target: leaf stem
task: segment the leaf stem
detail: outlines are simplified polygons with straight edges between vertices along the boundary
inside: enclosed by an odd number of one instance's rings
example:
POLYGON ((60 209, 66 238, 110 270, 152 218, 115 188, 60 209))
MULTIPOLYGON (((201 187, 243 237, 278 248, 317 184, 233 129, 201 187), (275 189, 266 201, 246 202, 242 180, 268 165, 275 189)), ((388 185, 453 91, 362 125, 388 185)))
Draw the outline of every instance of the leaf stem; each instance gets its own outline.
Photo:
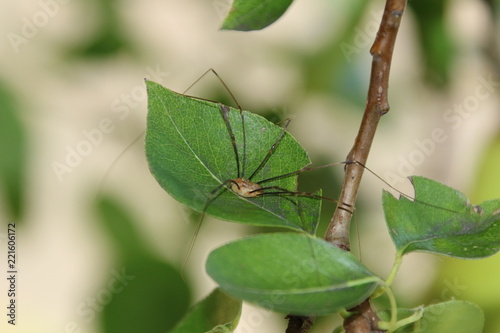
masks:
POLYGON ((398 251, 396 254, 395 260, 391 271, 386 281, 386 285, 389 286, 391 286, 398 271, 401 265, 403 256, 402 251, 398 251))
POLYGON ((390 327, 388 331, 388 333, 389 333, 395 330, 396 326, 397 318, 397 306, 395 297, 390 287, 386 285, 386 289, 387 295, 389 299, 391 308, 390 327))

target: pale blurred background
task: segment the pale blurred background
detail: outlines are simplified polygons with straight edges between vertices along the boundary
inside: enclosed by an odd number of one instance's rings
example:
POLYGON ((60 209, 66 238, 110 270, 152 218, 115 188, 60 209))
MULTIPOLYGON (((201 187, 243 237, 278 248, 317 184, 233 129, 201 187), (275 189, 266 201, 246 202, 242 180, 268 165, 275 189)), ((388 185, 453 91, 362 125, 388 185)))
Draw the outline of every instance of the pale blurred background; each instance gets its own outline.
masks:
MULTIPOLYGON (((218 30, 229 7, 229 0, 97 1, 32 0, 0 3, 0 38, 1 172, 0 214, 1 276, 6 276, 6 224, 16 222, 18 283, 17 326, 8 325, 5 314, 0 321, 0 332, 162 332, 171 327, 187 307, 207 295, 215 286, 204 270, 204 262, 210 250, 244 234, 265 231, 207 218, 186 269, 187 287, 178 277, 197 216, 168 196, 151 176, 143 153, 143 136, 111 167, 114 161, 145 128, 147 105, 143 78, 148 78, 181 93, 209 68, 215 68, 244 108, 265 115, 274 121, 289 117, 294 118, 289 130, 304 145, 316 165, 342 161, 352 145, 364 107, 371 62, 369 52, 381 15, 384 1, 296 0, 283 17, 267 29, 248 33, 218 30), (98 207, 99 192, 108 199, 98 207)), ((412 192, 404 177, 414 173, 436 179, 466 193, 474 203, 500 197, 499 31, 500 2, 493 0, 411 1, 396 44, 389 91, 391 111, 381 120, 368 165, 398 189, 412 192), (441 142, 432 141, 437 130, 441 142)), ((423 254, 410 254, 406 258, 394 286, 402 306, 410 307, 454 298, 478 303, 487 314, 485 333, 500 332, 500 255, 470 262, 423 254)), ((360 241, 354 240, 362 261, 375 272, 386 278, 392 264, 394 248, 386 230, 380 203, 383 183, 366 173, 356 217, 360 241)), ((285 332, 284 316, 245 305, 238 332, 285 332)), ((300 183, 313 190, 322 187, 329 196, 337 197, 342 171, 341 167, 306 176, 300 183)), ((231 99, 214 77, 206 77, 188 93, 229 103, 231 99)), ((319 319, 313 332, 331 332, 337 316, 319 319)), ((6 278, 0 279, 0 303, 3 310, 8 302, 6 278)), ((334 207, 325 204, 322 233, 334 207)))

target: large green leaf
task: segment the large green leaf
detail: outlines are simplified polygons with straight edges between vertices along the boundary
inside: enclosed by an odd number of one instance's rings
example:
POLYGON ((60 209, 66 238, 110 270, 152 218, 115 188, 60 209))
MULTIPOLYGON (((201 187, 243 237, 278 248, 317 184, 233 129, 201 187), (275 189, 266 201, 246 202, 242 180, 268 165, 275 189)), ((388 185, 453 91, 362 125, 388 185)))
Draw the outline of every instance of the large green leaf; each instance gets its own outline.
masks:
MULTIPOLYGON (((155 83, 147 81, 149 108, 146 141, 146 152, 151 172, 159 183, 172 197, 197 211, 202 211, 207 203, 211 193, 224 182, 238 177, 237 161, 228 129, 221 112, 221 104, 193 98, 178 94, 155 83)), ((283 196, 272 195, 253 198, 244 198, 235 194, 229 190, 225 190, 208 205, 207 213, 221 219, 257 225, 279 226, 312 232, 317 224, 321 202, 317 199, 309 197, 283 196)), ((237 143, 240 168, 247 178, 253 173, 282 133, 282 129, 259 116, 248 112, 243 112, 246 132, 246 157, 244 153, 243 141, 242 120, 239 110, 231 109, 228 116, 237 143)), ((310 163, 308 155, 290 134, 286 133, 272 155, 251 181, 256 182, 295 171, 310 163)), ((263 186, 278 186, 292 191, 296 189, 296 176, 291 176, 264 183, 263 186)))
POLYGON ((415 190, 415 201, 402 197, 397 199, 387 192, 383 193, 383 203, 386 220, 390 234, 399 252, 403 254, 414 251, 424 251, 462 258, 477 258, 492 255, 500 250, 500 200, 487 201, 478 206, 471 205, 463 193, 435 181, 422 177, 411 177, 415 190))
POLYGON ((281 17, 290 5, 293 0, 234 0, 229 14, 226 18, 221 29, 246 31, 263 29, 271 24, 281 17))
POLYGON ((212 293, 200 302, 195 305, 189 312, 170 333, 206 333, 204 332, 219 333, 232 332, 237 325, 241 312, 242 302, 233 298, 228 296, 219 289, 215 289, 212 293))
POLYGON ((221 289, 233 296, 278 312, 306 315, 323 315, 336 312, 343 308, 349 308, 357 304, 369 296, 381 281, 356 259, 353 255, 334 246, 321 239, 298 233, 274 233, 248 237, 225 245, 213 251, 208 257, 206 267, 208 274, 219 284, 221 289))

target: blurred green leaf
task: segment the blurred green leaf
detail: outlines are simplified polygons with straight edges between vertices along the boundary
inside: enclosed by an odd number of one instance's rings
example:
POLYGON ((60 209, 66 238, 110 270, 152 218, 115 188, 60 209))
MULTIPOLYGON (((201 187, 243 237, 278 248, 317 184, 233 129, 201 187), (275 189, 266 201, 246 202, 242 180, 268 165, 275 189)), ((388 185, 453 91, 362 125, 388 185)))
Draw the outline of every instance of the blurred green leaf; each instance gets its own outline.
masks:
POLYGON ((424 251, 451 256, 465 258, 478 258, 488 256, 497 252, 500 248, 500 199, 483 202, 480 206, 474 206, 470 204, 465 195, 438 182, 422 177, 413 176, 411 180, 414 186, 416 200, 412 201, 403 197, 396 199, 389 193, 384 191, 383 198, 383 204, 387 225, 392 238, 399 252, 403 254, 415 251, 424 251))
POLYGON ((225 245, 210 253, 206 265, 207 272, 219 285, 221 289, 233 296, 274 311, 302 315, 324 315, 336 312, 343 308, 350 308, 368 297, 381 281, 356 259, 353 255, 334 246, 321 239, 311 237, 305 234, 289 233, 274 233, 248 237, 225 245))
MULTIPOLYGON (((247 112, 243 112, 246 137, 246 147, 244 147, 242 118, 239 110, 231 109, 228 113, 228 120, 233 131, 238 149, 238 161, 236 158, 228 128, 223 118, 219 103, 196 99, 178 94, 152 82, 147 81, 149 107, 146 140, 146 153, 151 172, 159 183, 172 197, 197 211, 202 211, 210 198, 213 199, 208 206, 206 213, 221 219, 255 225, 284 227, 313 232, 318 223, 321 200, 312 197, 276 195, 265 195, 253 198, 244 198, 222 187, 220 195, 214 196, 212 192, 230 180, 253 173, 261 163, 284 130, 257 115, 247 112), (238 164, 241 171, 238 176, 238 164)), ((310 162, 306 152, 290 134, 285 133, 270 158, 250 181, 257 182, 299 170, 310 162)), ((266 187, 276 186, 291 191, 297 190, 296 175, 284 177, 261 184, 266 187)))
POLYGON ((122 259, 128 261, 137 258, 150 257, 152 255, 145 241, 141 236, 136 227, 138 223, 134 221, 129 212, 125 211, 124 207, 114 200, 108 197, 102 197, 97 204, 97 210, 101 221, 101 225, 109 235, 122 259))
MULTIPOLYGON (((486 6, 489 12, 491 20, 494 22, 498 21, 498 19, 500 16, 500 1, 496 0, 482 0, 482 1, 486 6)), ((497 42, 494 42, 489 45, 486 45, 492 47, 492 50, 495 55, 497 53, 493 50, 495 50, 497 42)), ((496 38, 494 31, 491 35, 492 39, 496 38)), ((497 58, 498 56, 493 55, 493 57, 497 58)))
POLYGON ((493 198, 500 197, 500 172, 498 172, 498 167, 500 164, 500 135, 491 141, 485 148, 481 159, 478 163, 479 165, 476 178, 474 192, 475 192, 474 199, 479 201, 493 198))
POLYGON ((83 45, 77 47, 69 53, 77 56, 92 57, 103 57, 115 54, 124 50, 130 50, 132 49, 130 44, 126 37, 124 26, 120 21, 117 8, 121 7, 116 0, 100 0, 94 2, 97 9, 97 13, 92 13, 92 18, 98 18, 96 21, 98 26, 97 31, 91 40, 83 45))
POLYGON ((366 101, 366 91, 368 84, 363 67, 355 61, 364 55, 369 57, 369 51, 372 44, 382 16, 382 11, 370 13, 370 17, 367 24, 360 24, 371 2, 366 0, 351 0, 345 4, 347 8, 343 11, 335 11, 336 5, 332 3, 332 11, 333 19, 341 20, 346 23, 342 25, 326 47, 310 55, 306 55, 302 61, 305 72, 303 73, 305 89, 315 92, 324 92, 329 95, 334 94, 353 103, 363 106, 366 101))
POLYGON ((120 269, 112 273, 112 279, 106 286, 106 290, 112 294, 111 300, 106 302, 102 314, 102 322, 105 332, 111 333, 118 332, 164 332, 172 328, 178 322, 188 309, 191 297, 189 288, 177 269, 159 259, 147 248, 147 244, 139 236, 138 231, 134 228, 136 224, 124 208, 115 201, 109 198, 105 198, 98 201, 97 208, 101 223, 117 246, 117 255, 120 259, 120 269), (116 280, 119 282, 110 282, 116 280))
MULTIPOLYGON (((482 260, 473 260, 469 261, 446 259, 440 267, 434 288, 436 295, 446 294, 447 297, 457 297, 471 301, 479 305, 484 312, 486 318, 484 332, 493 333, 500 332, 500 319, 498 315, 500 307, 500 285, 497 280, 500 275, 500 253, 482 260)), ((500 196, 500 174, 497 169, 500 164, 500 137, 493 137, 491 142, 487 144, 477 165, 476 178, 472 183, 474 186, 472 199, 477 202, 500 196)))
POLYGON ((229 30, 238 30, 242 31, 259 30, 269 26, 282 16, 291 4, 293 0, 234 0, 228 16, 226 18, 222 26, 222 29, 229 30))
POLYGON ((442 0, 420 0, 416 1, 409 1, 409 7, 413 10, 416 20, 421 51, 423 56, 425 68, 425 79, 431 83, 438 87, 447 87, 449 83, 450 72, 456 55, 455 46, 449 32, 446 20, 447 13, 446 13, 448 1, 442 0))
POLYGON ((138 332, 159 333, 171 329, 182 317, 188 309, 190 301, 190 293, 188 287, 181 277, 180 273, 169 264, 146 257, 141 260, 125 262, 122 269, 126 274, 126 283, 121 290, 113 294, 111 301, 104 306, 102 317, 102 324, 106 333, 138 332))
POLYGON ((5 200, 5 207, 8 211, 7 218, 13 222, 21 222, 24 209, 24 188, 26 180, 26 133, 21 121, 19 118, 20 112, 14 97, 2 83, 0 83, 0 150, 3 156, 0 160, 0 187, 2 192, 2 196, 5 200))
POLYGON ((233 298, 228 296, 219 289, 215 289, 212 293, 203 300, 195 305, 190 311, 170 333, 187 333, 222 332, 232 332, 235 328, 238 322, 241 312, 242 302, 233 298))

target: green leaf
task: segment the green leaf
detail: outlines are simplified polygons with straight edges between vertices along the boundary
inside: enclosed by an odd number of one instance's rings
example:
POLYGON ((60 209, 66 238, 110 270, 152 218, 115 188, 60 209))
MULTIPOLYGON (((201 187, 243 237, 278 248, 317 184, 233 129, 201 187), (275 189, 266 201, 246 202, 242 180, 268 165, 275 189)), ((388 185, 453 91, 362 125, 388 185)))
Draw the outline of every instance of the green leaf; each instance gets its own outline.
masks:
POLYGON ((291 4, 293 0, 234 0, 234 1, 229 14, 226 18, 221 29, 230 30, 237 30, 241 31, 260 30, 270 25, 283 15, 291 4))
POLYGON ((500 196, 500 174, 498 171, 498 167, 500 164, 500 136, 497 136, 487 143, 483 149, 482 156, 477 162, 477 166, 476 177, 474 181, 474 199, 485 199, 494 198, 500 196))
MULTIPOLYGON (((191 297, 191 293, 187 284, 182 278, 178 269, 160 259, 149 249, 147 241, 142 238, 136 227, 137 223, 125 209, 115 200, 106 196, 96 204, 100 225, 106 230, 116 246, 116 257, 120 258, 116 269, 112 271, 106 283, 95 295, 99 307, 103 309, 100 314, 103 328, 103 332, 163 332, 175 326, 188 309, 191 297)), ((94 307, 92 311, 83 309, 82 313, 94 316, 94 307)), ((89 303, 89 308, 95 303, 89 303)))
POLYGON ((212 293, 203 300, 194 306, 189 312, 170 333, 181 333, 228 332, 232 332, 237 325, 241 312, 242 302, 224 294, 220 289, 215 289, 212 293))
POLYGON ((378 311, 377 314, 380 319, 378 326, 379 329, 388 331, 389 332, 398 332, 400 328, 405 327, 418 321, 423 317, 424 310, 423 306, 413 309, 401 309, 393 308, 396 313, 395 321, 391 323, 392 315, 391 310, 378 311))
POLYGON ((138 223, 125 208, 123 204, 111 197, 104 196, 99 198, 96 204, 96 209, 99 216, 99 225, 107 232, 121 259, 127 261, 153 256, 152 251, 148 248, 148 242, 142 236, 138 227, 138 223))
POLYGON ((95 13, 95 19, 88 23, 92 25, 93 36, 91 40, 84 39, 85 42, 68 51, 70 56, 94 58, 99 57, 114 56, 116 54, 122 54, 127 52, 133 55, 136 54, 134 46, 128 38, 129 36, 126 31, 124 23, 121 20, 118 9, 120 5, 117 0, 104 0, 96 2, 94 7, 95 13))
MULTIPOLYGON (((481 333, 484 325, 484 315, 482 310, 476 305, 472 303, 463 301, 453 300, 451 301, 436 304, 425 307, 423 316, 420 320, 396 330, 396 333, 481 333)), ((398 309, 398 319, 409 316, 413 310, 398 309)), ((380 313, 380 318, 388 320, 389 314, 385 311, 380 313)))
POLYGON ((417 1, 409 1, 408 5, 412 9, 415 19, 415 27, 418 31, 417 36, 420 42, 420 52, 424 65, 425 80, 437 87, 445 88, 449 86, 450 78, 450 74, 458 54, 456 45, 452 34, 446 19, 449 12, 449 7, 450 3, 446 1, 423 0, 417 1))
POLYGON ((369 54, 369 48, 373 42, 373 38, 366 28, 372 29, 373 24, 378 24, 382 15, 382 11, 370 11, 369 7, 372 2, 365 0, 351 0, 344 3, 342 11, 334 11, 339 6, 331 1, 327 8, 331 10, 333 20, 337 17, 342 17, 343 24, 338 25, 335 32, 329 40, 327 45, 310 54, 302 54, 303 71, 302 80, 305 91, 316 93, 320 93, 337 96, 355 105, 359 105, 358 111, 360 115, 366 102, 366 93, 367 85, 364 73, 360 69, 357 59, 369 54), (370 12, 369 21, 367 16, 370 12))
POLYGON ((122 268, 115 270, 105 286, 96 294, 98 301, 105 303, 101 316, 102 316, 103 332, 164 332, 174 327, 186 312, 189 306, 190 296, 189 288, 177 269, 173 268, 170 264, 151 258, 145 258, 141 261, 124 262, 122 268))
POLYGON ((422 177, 413 176, 411 180, 414 186, 416 200, 412 201, 403 197, 397 199, 387 192, 383 193, 383 204, 387 225, 392 238, 398 250, 402 254, 414 251, 424 251, 456 257, 467 258, 478 258, 495 254, 500 248, 500 200, 494 200, 483 202, 479 207, 470 204, 465 195, 456 190, 435 181, 422 177))
POLYGON ((20 118, 22 111, 19 107, 15 97, 4 83, 0 81, 0 150, 3 156, 0 160, 0 199, 6 200, 0 206, 6 210, 5 222, 9 221, 21 222, 25 208, 25 191, 27 158, 27 139, 26 132, 20 118))
POLYGON ((378 278, 357 260, 353 255, 334 246, 321 239, 311 237, 305 234, 289 233, 274 233, 248 237, 225 245, 213 251, 208 257, 206 267, 208 274, 219 284, 221 289, 233 296, 275 311, 300 315, 324 315, 336 312, 343 308, 349 308, 359 303, 370 295, 380 282, 378 278))
MULTIPOLYGON (((199 212, 203 211, 213 191, 229 180, 238 178, 238 165, 227 126, 224 122, 220 108, 221 104, 193 98, 178 94, 155 83, 147 81, 149 108, 146 141, 146 153, 151 172, 163 189, 180 202, 199 212)), ((262 226, 278 226, 313 232, 318 222, 321 200, 309 197, 271 195, 253 198, 245 198, 223 188, 220 195, 213 196, 206 213, 221 219, 262 226)), ((237 142, 240 170, 245 170, 245 176, 249 177, 259 165, 283 130, 260 116, 243 111, 246 134, 246 157, 244 153, 243 141, 242 120, 239 110, 231 109, 227 115, 237 142)), ((251 181, 256 182, 299 170, 310 162, 306 152, 290 134, 286 133, 269 159, 251 181)), ((262 186, 276 186, 294 191, 297 185, 295 175, 263 183, 262 186)))

